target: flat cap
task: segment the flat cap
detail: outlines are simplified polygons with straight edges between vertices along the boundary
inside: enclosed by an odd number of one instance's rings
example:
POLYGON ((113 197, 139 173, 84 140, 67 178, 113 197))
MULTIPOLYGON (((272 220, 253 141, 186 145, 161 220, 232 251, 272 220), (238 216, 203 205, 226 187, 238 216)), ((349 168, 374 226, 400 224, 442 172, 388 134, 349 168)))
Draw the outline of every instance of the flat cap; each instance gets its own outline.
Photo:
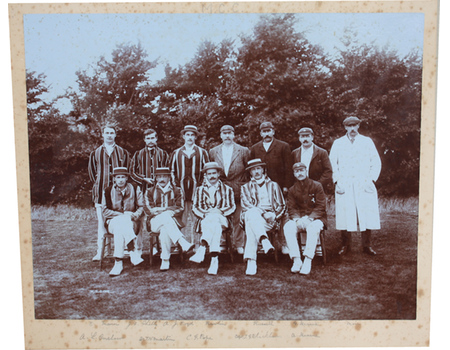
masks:
POLYGON ((352 124, 360 124, 361 122, 362 121, 358 118, 354 116, 350 116, 346 118, 345 118, 343 122, 343 125, 346 126, 352 124))
POLYGON ((230 131, 234 133, 234 128, 232 126, 228 125, 225 125, 221 127, 220 131, 221 133, 224 132, 230 131))
POLYGON ((298 162, 294 164, 292 168, 294 171, 297 170, 301 169, 305 169, 307 168, 305 164, 301 162, 298 162))
POLYGON ((314 134, 312 129, 307 127, 302 127, 304 128, 301 128, 298 132, 299 135, 305 134, 312 135, 314 134))
POLYGON ((267 129, 274 129, 274 127, 272 123, 270 122, 264 122, 260 124, 260 130, 267 129))

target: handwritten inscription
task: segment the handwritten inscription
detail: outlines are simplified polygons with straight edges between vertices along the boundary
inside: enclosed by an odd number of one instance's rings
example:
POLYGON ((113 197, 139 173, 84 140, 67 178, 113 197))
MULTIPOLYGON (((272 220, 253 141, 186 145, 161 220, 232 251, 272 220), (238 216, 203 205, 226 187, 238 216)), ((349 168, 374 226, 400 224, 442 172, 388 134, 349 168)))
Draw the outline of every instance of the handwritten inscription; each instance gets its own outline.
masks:
POLYGON ((88 334, 82 333, 79 339, 82 340, 102 341, 116 341, 124 339, 124 337, 122 336, 117 336, 114 334, 102 334, 104 333, 99 334, 96 332, 95 332, 88 334))
POLYGON ((267 331, 265 332, 260 332, 244 334, 235 334, 235 339, 244 340, 258 339, 271 338, 280 338, 280 336, 271 331, 267 331))
POLYGON ((209 3, 205 4, 202 4, 202 13, 225 13, 225 9, 230 7, 231 4, 231 10, 226 12, 230 12, 234 13, 238 11, 238 8, 239 4, 237 3, 209 3))
POLYGON ((302 332, 298 333, 293 333, 291 334, 291 338, 297 338, 310 337, 314 337, 319 338, 319 335, 316 333, 311 334, 307 334, 302 332))
POLYGON ((161 336, 157 337, 153 336, 141 336, 139 339, 140 342, 144 341, 151 342, 173 342, 176 340, 171 337, 172 336, 166 335, 168 336, 161 336))

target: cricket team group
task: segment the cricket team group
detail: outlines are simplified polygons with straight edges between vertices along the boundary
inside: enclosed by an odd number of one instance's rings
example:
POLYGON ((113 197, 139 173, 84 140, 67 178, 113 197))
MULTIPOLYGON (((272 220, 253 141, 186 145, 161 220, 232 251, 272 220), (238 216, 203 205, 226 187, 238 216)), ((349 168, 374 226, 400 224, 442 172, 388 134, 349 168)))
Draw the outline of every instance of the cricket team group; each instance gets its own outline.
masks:
POLYGON ((149 129, 144 132, 145 147, 131 156, 129 152, 115 143, 116 129, 112 125, 103 126, 102 133, 104 143, 90 154, 88 169, 93 185, 92 196, 98 219, 97 253, 92 260, 99 261, 103 255, 102 243, 105 232, 113 234, 115 264, 109 274, 116 277, 122 273, 124 255, 128 251, 132 265, 143 263, 144 228, 158 235, 161 261, 160 270, 169 270, 172 247, 176 246, 184 252, 193 252, 189 260, 196 263, 203 262, 208 249, 211 257, 208 274, 218 274, 220 245, 224 229, 230 228, 233 248, 247 263, 245 275, 255 275, 257 271, 257 252, 262 251, 266 254, 274 249, 275 242, 270 241, 268 233, 276 227, 276 237, 283 253, 292 259, 291 273, 309 274, 321 230, 327 227, 327 193, 335 191, 336 229, 340 230, 342 242, 338 255, 346 255, 351 249, 352 232, 361 231, 363 254, 377 255, 371 246, 371 232, 381 228, 376 185, 381 169, 381 161, 373 140, 358 133, 361 121, 357 116, 348 116, 343 122, 346 134, 334 141, 330 153, 314 144, 314 131, 308 127, 301 127, 298 132, 301 146, 292 151, 287 143, 275 138, 275 126, 270 122, 260 123, 261 141, 248 148, 234 142, 235 130, 231 125, 223 125, 220 130, 221 144, 208 151, 195 143, 200 131, 193 125, 186 125, 180 132, 185 144, 170 154, 157 146, 158 136, 155 130, 149 129), (301 254, 297 235, 301 231, 306 232, 306 244, 301 254))

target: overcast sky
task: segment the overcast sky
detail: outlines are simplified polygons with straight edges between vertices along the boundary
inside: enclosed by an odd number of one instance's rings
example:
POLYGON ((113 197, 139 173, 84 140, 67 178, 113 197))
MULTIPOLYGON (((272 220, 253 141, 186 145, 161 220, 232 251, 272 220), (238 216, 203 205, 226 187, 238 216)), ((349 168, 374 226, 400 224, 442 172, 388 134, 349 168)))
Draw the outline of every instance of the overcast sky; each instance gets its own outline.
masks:
MULTIPOLYGON (((46 83, 50 86, 49 99, 64 93, 67 87, 77 88, 75 71, 86 68, 90 65, 95 65, 102 55, 109 59, 112 51, 121 43, 141 44, 148 54, 148 60, 154 60, 158 58, 159 66, 152 71, 151 79, 156 80, 162 78, 164 66, 168 63, 173 67, 187 63, 194 56, 200 42, 207 39, 217 43, 225 38, 238 39, 239 34, 250 34, 260 15, 256 14, 26 14, 24 18, 25 48, 26 66, 28 70, 47 75, 46 83)), ((298 14, 299 20, 297 28, 313 43, 321 45, 327 53, 333 54, 340 41, 345 27, 351 27, 357 32, 360 43, 374 43, 380 46, 388 45, 399 52, 402 57, 414 49, 422 50, 423 42, 423 14, 417 13, 375 14, 298 14)))

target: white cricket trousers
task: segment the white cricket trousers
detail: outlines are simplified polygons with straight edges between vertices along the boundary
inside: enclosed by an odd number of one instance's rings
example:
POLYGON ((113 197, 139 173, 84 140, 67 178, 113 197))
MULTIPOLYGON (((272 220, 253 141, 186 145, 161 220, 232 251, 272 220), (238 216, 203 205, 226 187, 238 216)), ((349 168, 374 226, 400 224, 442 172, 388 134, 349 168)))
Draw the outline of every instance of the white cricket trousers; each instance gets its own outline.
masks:
POLYGON ((162 260, 169 260, 171 253, 171 248, 172 244, 176 244, 180 238, 184 237, 183 236, 174 218, 167 212, 164 212, 152 218, 150 222, 151 224, 151 230, 154 232, 159 233, 159 237, 161 248, 161 254, 160 256, 162 260))
POLYGON ((208 243, 210 252, 220 252, 220 245, 222 234, 223 228, 228 227, 228 223, 226 218, 222 215, 218 213, 211 213, 207 214, 203 220, 201 220, 201 232, 202 230, 201 240, 204 240, 208 243))
POLYGON ((114 235, 114 254, 113 254, 115 258, 123 258, 125 246, 134 239, 137 237, 134 231, 134 224, 132 220, 130 215, 126 214, 122 214, 111 219, 108 224, 108 231, 114 235))
POLYGON ((267 233, 274 226, 269 224, 262 216, 264 212, 263 210, 255 207, 245 212, 244 221, 245 219, 245 227, 246 241, 244 251, 244 260, 249 259, 256 260, 257 254, 258 245, 262 236, 268 238, 267 233))
POLYGON ((315 253, 317 244, 320 232, 323 227, 323 222, 320 220, 315 220, 304 226, 304 221, 300 220, 299 219, 298 223, 293 220, 289 220, 284 226, 284 233, 289 251, 290 258, 300 257, 300 251, 298 242, 297 238, 297 234, 299 230, 306 230, 306 242, 305 249, 303 255, 313 260, 315 253))

